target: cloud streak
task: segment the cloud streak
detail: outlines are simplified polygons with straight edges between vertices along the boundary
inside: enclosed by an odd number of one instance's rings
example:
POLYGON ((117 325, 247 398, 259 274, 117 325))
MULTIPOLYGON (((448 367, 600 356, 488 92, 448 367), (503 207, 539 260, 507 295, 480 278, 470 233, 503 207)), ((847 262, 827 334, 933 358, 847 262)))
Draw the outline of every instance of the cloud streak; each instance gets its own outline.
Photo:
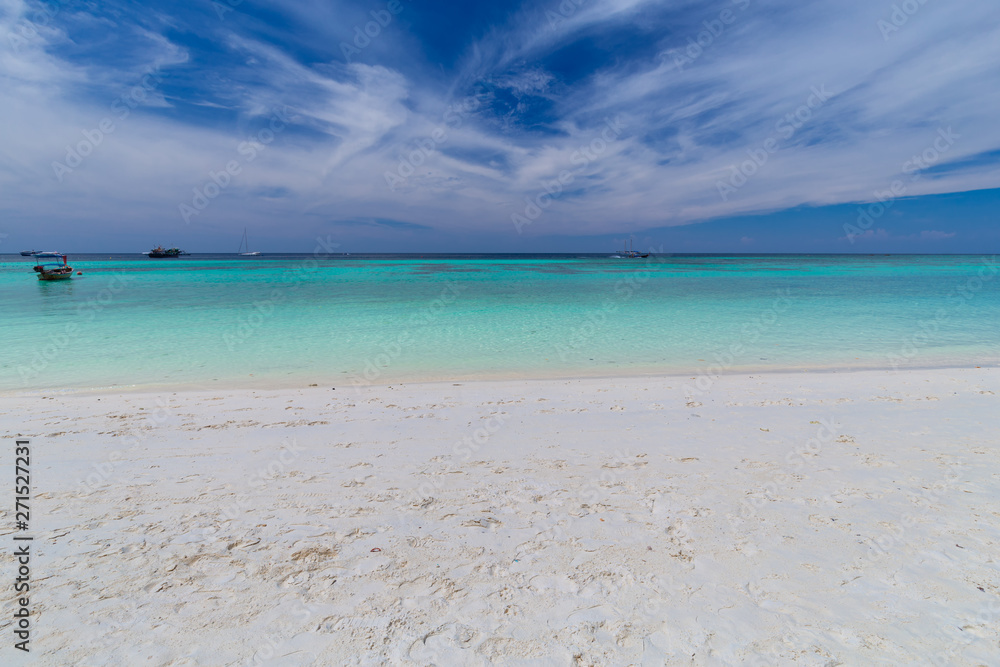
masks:
MULTIPOLYGON (((182 225, 177 209, 267 123, 275 108, 290 108, 287 129, 190 224, 208 234, 250 226, 309 239, 340 221, 395 221, 341 227, 475 235, 574 236, 635 232, 741 215, 876 200, 876 190, 905 177, 907 198, 998 187, 1000 130, 994 118, 1000 99, 1000 10, 995 2, 926 3, 884 36, 894 5, 857 0, 807 6, 789 0, 652 3, 638 0, 572 0, 534 5, 512 3, 436 21, 437 5, 405 2, 365 48, 345 59, 340 43, 353 40, 351 27, 373 20, 367 4, 285 2, 257 16, 246 2, 220 18, 199 4, 183 3, 168 17, 112 2, 92 12, 55 3, 44 24, 26 30, 41 5, 0 1, 0 85, 6 93, 0 112, 0 210, 10 220, 44 223, 50 234, 72 234, 81 227, 109 235, 140 220, 152 230, 182 225), (152 67, 162 76, 100 147, 60 179, 51 168, 60 161, 152 67), (921 178, 910 180, 907 162, 927 149, 940 127, 953 127, 961 137, 921 178), (515 231, 510 219, 566 169, 574 173, 538 220, 515 231), (580 166, 578 151, 598 137, 609 117, 625 128, 599 157, 580 166), (399 174, 402 163, 410 164, 403 182, 388 188, 386 173, 399 174)), ((918 235, 925 240, 944 240, 948 233, 929 229, 918 235)))

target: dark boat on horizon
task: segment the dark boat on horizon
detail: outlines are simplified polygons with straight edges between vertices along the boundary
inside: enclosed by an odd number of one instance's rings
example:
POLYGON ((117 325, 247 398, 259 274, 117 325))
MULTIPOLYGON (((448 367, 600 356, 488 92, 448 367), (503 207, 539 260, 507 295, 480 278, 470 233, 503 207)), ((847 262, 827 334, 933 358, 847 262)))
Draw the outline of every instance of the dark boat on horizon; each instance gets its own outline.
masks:
POLYGON ((185 254, 182 250, 175 248, 166 249, 161 246, 157 246, 146 253, 149 258, 175 258, 185 254))
POLYGON ((650 254, 649 252, 644 254, 638 251, 632 250, 631 239, 629 243, 629 248, 618 252, 617 254, 612 257, 617 258, 632 259, 643 258, 648 258, 650 254))

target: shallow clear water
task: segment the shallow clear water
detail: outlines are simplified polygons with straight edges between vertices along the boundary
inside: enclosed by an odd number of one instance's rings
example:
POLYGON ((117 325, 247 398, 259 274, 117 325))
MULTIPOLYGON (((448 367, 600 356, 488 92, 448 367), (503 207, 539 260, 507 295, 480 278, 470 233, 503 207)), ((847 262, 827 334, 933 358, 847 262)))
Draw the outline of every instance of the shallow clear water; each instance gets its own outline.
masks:
POLYGON ((142 256, 72 255, 70 264, 85 273, 68 282, 41 282, 31 272, 32 259, 9 256, 0 257, 0 391, 145 385, 258 386, 311 383, 337 384, 474 377, 532 377, 831 368, 996 365, 1000 360, 1000 277, 995 258, 982 256, 662 256, 639 261, 604 256, 349 256, 315 259, 310 254, 242 258, 210 255, 156 260, 142 256))

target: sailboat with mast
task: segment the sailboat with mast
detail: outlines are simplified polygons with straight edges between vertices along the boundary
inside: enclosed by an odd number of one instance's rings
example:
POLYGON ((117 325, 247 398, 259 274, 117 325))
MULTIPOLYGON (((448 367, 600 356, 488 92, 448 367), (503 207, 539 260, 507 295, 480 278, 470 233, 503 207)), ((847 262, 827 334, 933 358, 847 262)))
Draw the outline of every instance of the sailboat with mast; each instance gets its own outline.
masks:
POLYGON ((258 251, 250 251, 249 246, 247 232, 245 227, 244 233, 238 252, 239 256, 259 256, 262 254, 258 251), (244 252, 244 246, 246 249, 244 252))
POLYGON ((639 251, 632 250, 632 241, 630 238, 628 249, 621 250, 614 256, 617 258, 632 259, 649 257, 649 253, 644 254, 639 251))

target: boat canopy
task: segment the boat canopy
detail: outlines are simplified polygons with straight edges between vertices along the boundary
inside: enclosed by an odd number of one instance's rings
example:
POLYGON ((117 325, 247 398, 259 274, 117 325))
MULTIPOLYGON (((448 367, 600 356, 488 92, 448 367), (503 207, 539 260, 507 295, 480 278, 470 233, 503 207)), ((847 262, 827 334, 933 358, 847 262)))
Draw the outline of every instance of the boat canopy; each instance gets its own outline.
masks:
POLYGON ((36 266, 40 267, 49 266, 67 266, 67 255, 53 252, 48 252, 46 253, 36 253, 33 255, 36 259, 36 266), (58 259, 62 262, 48 262, 44 263, 37 261, 42 259, 58 259))

